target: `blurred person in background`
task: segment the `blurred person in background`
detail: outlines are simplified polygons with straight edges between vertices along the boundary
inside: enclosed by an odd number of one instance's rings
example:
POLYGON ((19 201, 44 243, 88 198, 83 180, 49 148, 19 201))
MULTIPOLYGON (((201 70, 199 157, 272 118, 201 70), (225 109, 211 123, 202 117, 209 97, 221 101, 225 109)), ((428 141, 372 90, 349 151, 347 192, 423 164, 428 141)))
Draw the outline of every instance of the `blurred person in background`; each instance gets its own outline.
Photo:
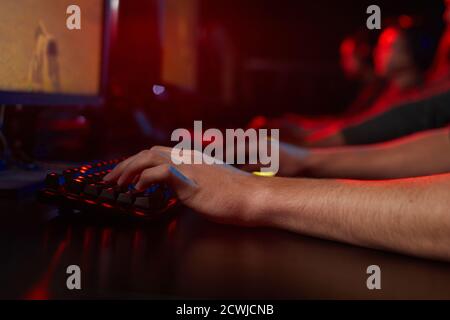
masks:
POLYGON ((360 114, 337 121, 328 127, 309 136, 303 141, 298 140, 297 143, 312 146, 332 146, 348 144, 363 144, 384 141, 396 138, 419 131, 436 128, 446 124, 448 119, 446 110, 447 94, 448 89, 444 86, 429 85, 427 78, 427 71, 433 59, 434 49, 433 38, 406 16, 398 18, 399 23, 386 28, 380 36, 374 55, 375 70, 377 74, 386 78, 389 82, 385 90, 371 107, 360 114))
MULTIPOLYGON (((359 31, 345 38, 341 43, 339 51, 340 53, 340 65, 346 79, 350 81, 355 81, 359 83, 359 89, 355 98, 340 116, 341 117, 349 116, 362 111, 373 103, 382 92, 385 84, 383 79, 377 76, 374 69, 372 56, 374 47, 376 42, 376 35, 365 31, 359 31)), ((255 128, 264 127, 280 128, 284 132, 286 140, 288 137, 294 140, 321 129, 335 122, 339 118, 336 116, 331 116, 309 117, 296 114, 286 114, 285 116, 274 119, 267 119, 262 116, 258 116, 250 122, 249 127, 255 128)))
POLYGON ((443 83, 446 85, 450 80, 450 0, 444 0, 446 8, 443 16, 443 20, 445 24, 445 29, 440 41, 434 61, 429 73, 428 78, 428 82, 430 86, 438 86, 443 83))
POLYGON ((341 129, 363 122, 385 112, 398 105, 414 101, 424 96, 426 73, 431 63, 435 50, 433 38, 427 34, 417 21, 408 16, 401 16, 385 23, 387 26, 380 35, 373 51, 373 58, 374 66, 371 77, 367 67, 362 68, 362 64, 358 64, 351 54, 353 46, 361 57, 364 50, 358 49, 345 39, 341 46, 341 65, 346 75, 364 75, 364 77, 373 79, 372 85, 365 88, 343 116, 315 121, 308 121, 301 117, 288 116, 274 121, 267 121, 267 126, 273 128, 279 128, 282 140, 296 144, 312 146, 316 145, 321 146, 345 144, 340 134, 341 129), (365 70, 357 74, 356 70, 365 70))

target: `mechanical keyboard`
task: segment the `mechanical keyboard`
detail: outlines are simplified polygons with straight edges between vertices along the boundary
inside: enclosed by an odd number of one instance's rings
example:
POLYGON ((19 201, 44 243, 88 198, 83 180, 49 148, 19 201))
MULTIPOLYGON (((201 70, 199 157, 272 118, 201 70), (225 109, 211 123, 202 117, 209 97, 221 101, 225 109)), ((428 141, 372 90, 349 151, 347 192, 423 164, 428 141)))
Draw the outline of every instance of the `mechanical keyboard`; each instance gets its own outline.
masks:
POLYGON ((98 161, 85 164, 79 167, 72 168, 65 170, 61 173, 51 172, 47 174, 45 181, 45 187, 39 191, 39 198, 48 203, 56 204, 70 211, 87 211, 95 213, 100 213, 117 217, 124 217, 148 220, 153 220, 162 217, 167 210, 173 207, 177 204, 177 200, 174 194, 169 187, 163 184, 155 184, 143 192, 137 192, 132 185, 123 187, 103 181, 103 177, 113 169, 122 159, 116 159, 107 161, 98 161))

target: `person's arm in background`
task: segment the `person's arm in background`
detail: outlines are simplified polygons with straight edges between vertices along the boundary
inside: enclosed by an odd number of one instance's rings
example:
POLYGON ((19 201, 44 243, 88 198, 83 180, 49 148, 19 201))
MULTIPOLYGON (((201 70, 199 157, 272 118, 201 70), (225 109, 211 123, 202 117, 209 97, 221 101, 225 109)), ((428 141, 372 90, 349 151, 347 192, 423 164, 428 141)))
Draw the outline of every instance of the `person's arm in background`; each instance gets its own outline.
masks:
POLYGON ((398 138, 421 131, 434 129, 442 127, 450 123, 450 92, 446 92, 435 96, 395 107, 390 110, 379 115, 351 125, 339 123, 317 132, 301 144, 308 147, 329 147, 345 145, 360 145, 377 143, 387 141, 398 138))
POLYGON ((159 147, 139 153, 119 164, 105 179, 123 185, 135 181, 137 190, 143 190, 155 183, 167 183, 174 191, 183 203, 209 219, 218 222, 250 226, 276 227, 308 235, 374 248, 386 249, 413 255, 450 261, 450 175, 446 175, 399 180, 379 181, 329 180, 257 177, 225 165, 191 165, 187 164, 175 165, 171 159, 171 149, 159 147))
POLYGON ((448 128, 443 128, 417 134, 389 142, 367 146, 354 146, 318 149, 313 149, 304 156, 294 157, 283 151, 283 145, 281 145, 280 162, 280 171, 286 175, 297 175, 306 174, 313 177, 375 179, 398 178, 420 176, 450 172, 450 133, 448 128))

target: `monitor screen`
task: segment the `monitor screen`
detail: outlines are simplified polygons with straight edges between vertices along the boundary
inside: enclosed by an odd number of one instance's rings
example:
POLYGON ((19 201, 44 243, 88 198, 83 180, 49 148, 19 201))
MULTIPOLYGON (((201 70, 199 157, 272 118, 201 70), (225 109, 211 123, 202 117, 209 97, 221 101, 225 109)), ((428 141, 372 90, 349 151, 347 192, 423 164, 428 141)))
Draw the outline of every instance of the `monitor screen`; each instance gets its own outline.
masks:
POLYGON ((67 12, 68 8, 74 3, 70 0, 0 0, 0 104, 15 104, 34 105, 59 104, 63 105, 80 104, 96 104, 101 101, 105 40, 107 1, 99 0, 77 0, 76 4, 80 9, 79 21, 81 29, 69 29, 67 23, 73 11, 67 12))

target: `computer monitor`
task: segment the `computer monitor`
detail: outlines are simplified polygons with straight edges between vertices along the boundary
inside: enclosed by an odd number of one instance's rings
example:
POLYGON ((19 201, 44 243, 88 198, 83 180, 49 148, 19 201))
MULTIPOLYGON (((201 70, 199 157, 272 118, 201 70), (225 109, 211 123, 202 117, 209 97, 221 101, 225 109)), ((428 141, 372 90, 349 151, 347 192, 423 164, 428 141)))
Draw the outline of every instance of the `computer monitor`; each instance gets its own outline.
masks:
POLYGON ((28 105, 99 105, 103 99, 107 60, 109 20, 111 7, 109 0, 77 0, 76 4, 80 9, 81 29, 68 29, 66 20, 71 16, 67 12, 67 8, 75 3, 70 0, 0 0, 0 104, 7 105, 15 104, 28 105))

